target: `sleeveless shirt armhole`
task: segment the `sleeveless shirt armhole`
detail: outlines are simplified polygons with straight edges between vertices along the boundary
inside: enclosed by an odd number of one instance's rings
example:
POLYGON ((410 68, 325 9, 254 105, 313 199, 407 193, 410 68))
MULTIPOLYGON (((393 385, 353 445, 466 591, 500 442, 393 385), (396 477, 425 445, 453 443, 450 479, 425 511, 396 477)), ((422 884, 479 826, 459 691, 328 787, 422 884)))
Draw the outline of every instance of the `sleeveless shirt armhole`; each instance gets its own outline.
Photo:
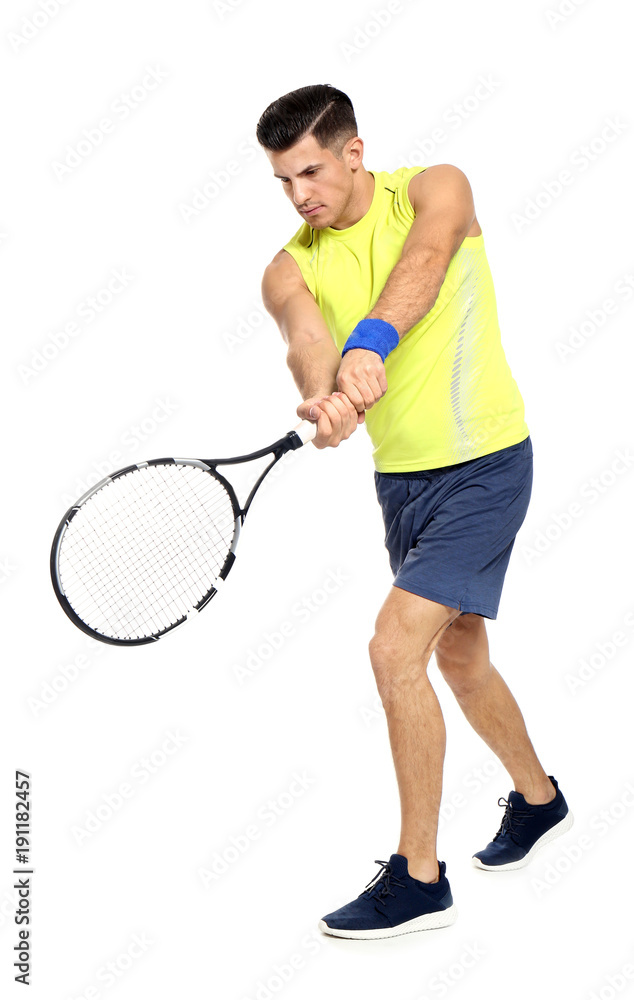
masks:
POLYGON ((402 197, 401 201, 403 214, 409 222, 413 222, 416 216, 408 194, 408 188, 411 180, 420 173, 427 169, 426 167, 418 167, 409 170, 404 179, 402 185, 402 197))
POLYGON ((291 255, 296 262, 299 268, 303 278, 312 295, 316 298, 316 288, 314 276, 307 257, 305 251, 292 241, 284 245, 283 249, 291 255))

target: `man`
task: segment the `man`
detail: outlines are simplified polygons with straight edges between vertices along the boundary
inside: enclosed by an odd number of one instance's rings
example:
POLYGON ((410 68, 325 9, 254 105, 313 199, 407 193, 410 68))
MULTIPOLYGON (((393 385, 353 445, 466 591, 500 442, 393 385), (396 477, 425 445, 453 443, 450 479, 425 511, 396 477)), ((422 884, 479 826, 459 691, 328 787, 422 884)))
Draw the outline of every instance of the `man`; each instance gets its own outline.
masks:
POLYGON ((532 486, 532 448, 522 400, 501 346, 493 286, 468 179, 457 167, 447 164, 385 172, 366 171, 352 103, 345 94, 325 84, 290 92, 269 106, 258 123, 257 135, 284 190, 304 224, 266 268, 262 287, 265 306, 275 319, 288 346, 287 361, 303 399, 297 415, 317 421, 316 448, 336 447, 364 421, 374 445, 375 484, 384 519, 394 584, 378 616, 369 654, 387 719, 401 805, 401 833, 397 850, 359 897, 319 921, 323 932, 346 938, 379 938, 450 924, 456 916, 444 862, 437 861, 436 841, 445 741, 444 717, 425 670, 432 654, 469 722, 500 760, 514 782, 497 835, 472 861, 488 871, 510 870, 527 864, 537 849, 572 826, 572 817, 555 779, 545 773, 530 742, 518 705, 489 658, 485 618, 495 619, 514 539, 525 517, 532 486))

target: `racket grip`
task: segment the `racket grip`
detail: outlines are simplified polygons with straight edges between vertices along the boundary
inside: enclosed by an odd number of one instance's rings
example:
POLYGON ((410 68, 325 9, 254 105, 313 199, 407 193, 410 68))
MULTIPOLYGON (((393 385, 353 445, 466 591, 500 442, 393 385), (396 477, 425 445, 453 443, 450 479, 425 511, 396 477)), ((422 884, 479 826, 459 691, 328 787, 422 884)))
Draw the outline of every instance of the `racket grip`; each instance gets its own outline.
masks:
POLYGON ((304 419, 293 429, 300 439, 303 445, 314 439, 317 433, 317 423, 304 419))

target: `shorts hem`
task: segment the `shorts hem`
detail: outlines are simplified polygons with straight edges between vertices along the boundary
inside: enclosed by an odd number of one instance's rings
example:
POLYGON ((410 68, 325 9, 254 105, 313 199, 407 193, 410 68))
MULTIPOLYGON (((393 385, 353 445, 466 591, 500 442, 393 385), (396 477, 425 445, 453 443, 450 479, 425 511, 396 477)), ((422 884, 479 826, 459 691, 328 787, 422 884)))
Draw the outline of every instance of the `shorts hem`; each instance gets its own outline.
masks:
POLYGON ((453 608, 463 613, 474 613, 495 620, 497 617, 497 608, 493 608, 488 606, 475 604, 470 602, 462 603, 454 598, 443 595, 431 588, 425 587, 421 587, 415 584, 407 583, 395 580, 393 586, 418 596, 453 608))

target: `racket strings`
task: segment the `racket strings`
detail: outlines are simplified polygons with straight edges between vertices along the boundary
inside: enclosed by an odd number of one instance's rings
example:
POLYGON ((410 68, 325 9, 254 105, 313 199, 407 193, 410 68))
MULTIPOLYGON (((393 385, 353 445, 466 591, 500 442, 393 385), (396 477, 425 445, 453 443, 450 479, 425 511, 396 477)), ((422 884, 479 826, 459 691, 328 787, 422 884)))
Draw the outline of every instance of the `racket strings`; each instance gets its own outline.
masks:
MULTIPOLYGON (((138 487, 120 497, 118 513, 126 516, 124 521, 112 517, 112 509, 108 509, 111 531, 99 537, 100 546, 90 552, 90 565, 85 558, 80 563, 83 573, 89 572, 95 558, 101 560, 102 570, 84 604, 77 609, 84 616, 92 614, 99 605, 106 614, 110 625, 116 627, 112 612, 119 617, 121 625, 142 627, 144 608, 131 606, 125 588, 120 587, 122 572, 132 587, 141 583, 151 592, 156 605, 153 609, 159 621, 166 628, 191 608, 192 601, 178 601, 184 589, 189 584, 190 594, 198 600, 203 596, 202 582, 206 591, 221 567, 212 560, 211 564, 198 558, 198 549, 209 533, 205 528, 183 534, 183 515, 187 516, 187 508, 183 497, 177 498, 172 490, 168 504, 164 484, 158 489, 146 489, 142 497, 138 487), (167 591, 179 614, 165 615, 157 593, 167 591), (103 542, 120 549, 120 559, 115 563, 104 561, 103 542), (152 550, 158 535, 162 538, 162 559, 157 561, 152 550), (174 583, 176 573, 180 578, 180 586, 174 583), (129 545, 131 532, 135 545, 129 545)), ((103 528, 102 520, 104 512, 103 507, 97 518, 94 510, 90 511, 90 534, 81 541, 95 544, 96 532, 103 528)), ((225 540, 224 546, 212 545, 214 553, 224 559, 227 547, 225 540)), ((188 491, 186 498, 189 509, 197 497, 188 491)), ((218 507, 211 509, 217 525, 218 507)))
POLYGON ((108 483, 81 506, 68 525, 62 539, 58 561, 61 585, 73 610, 91 629, 114 638, 139 638, 160 633, 185 617, 211 590, 225 564, 235 533, 235 516, 230 496, 222 483, 211 474, 190 464, 167 464, 136 469, 108 483))
MULTIPOLYGON (((147 492, 148 509, 141 509, 138 488, 134 494, 125 498, 123 506, 128 520, 126 527, 134 530, 136 537, 141 544, 133 549, 124 549, 126 571, 131 572, 135 577, 142 576, 146 584, 153 589, 169 585, 170 581, 166 566, 182 575, 186 573, 186 580, 192 582, 192 576, 182 558, 187 555, 194 571, 194 562, 209 582, 209 567, 196 558, 197 554, 193 544, 203 540, 199 531, 195 535, 183 536, 183 516, 186 512, 184 504, 171 495, 170 504, 166 506, 164 493, 156 490, 147 492), (163 553, 166 558, 162 563, 152 563, 150 546, 157 533, 161 533, 163 540, 163 553), (148 521, 149 512, 153 517, 148 521)), ((118 545, 127 543, 127 538, 119 530, 112 540, 118 545)), ((107 590, 111 585, 116 574, 111 572, 104 582, 107 590)), ((177 593, 172 585, 171 596, 176 599, 177 593)), ((217 575, 218 569, 216 564, 213 575, 217 575)), ((202 596, 199 589, 195 596, 202 596)), ((195 499, 188 496, 188 501, 195 499)))

